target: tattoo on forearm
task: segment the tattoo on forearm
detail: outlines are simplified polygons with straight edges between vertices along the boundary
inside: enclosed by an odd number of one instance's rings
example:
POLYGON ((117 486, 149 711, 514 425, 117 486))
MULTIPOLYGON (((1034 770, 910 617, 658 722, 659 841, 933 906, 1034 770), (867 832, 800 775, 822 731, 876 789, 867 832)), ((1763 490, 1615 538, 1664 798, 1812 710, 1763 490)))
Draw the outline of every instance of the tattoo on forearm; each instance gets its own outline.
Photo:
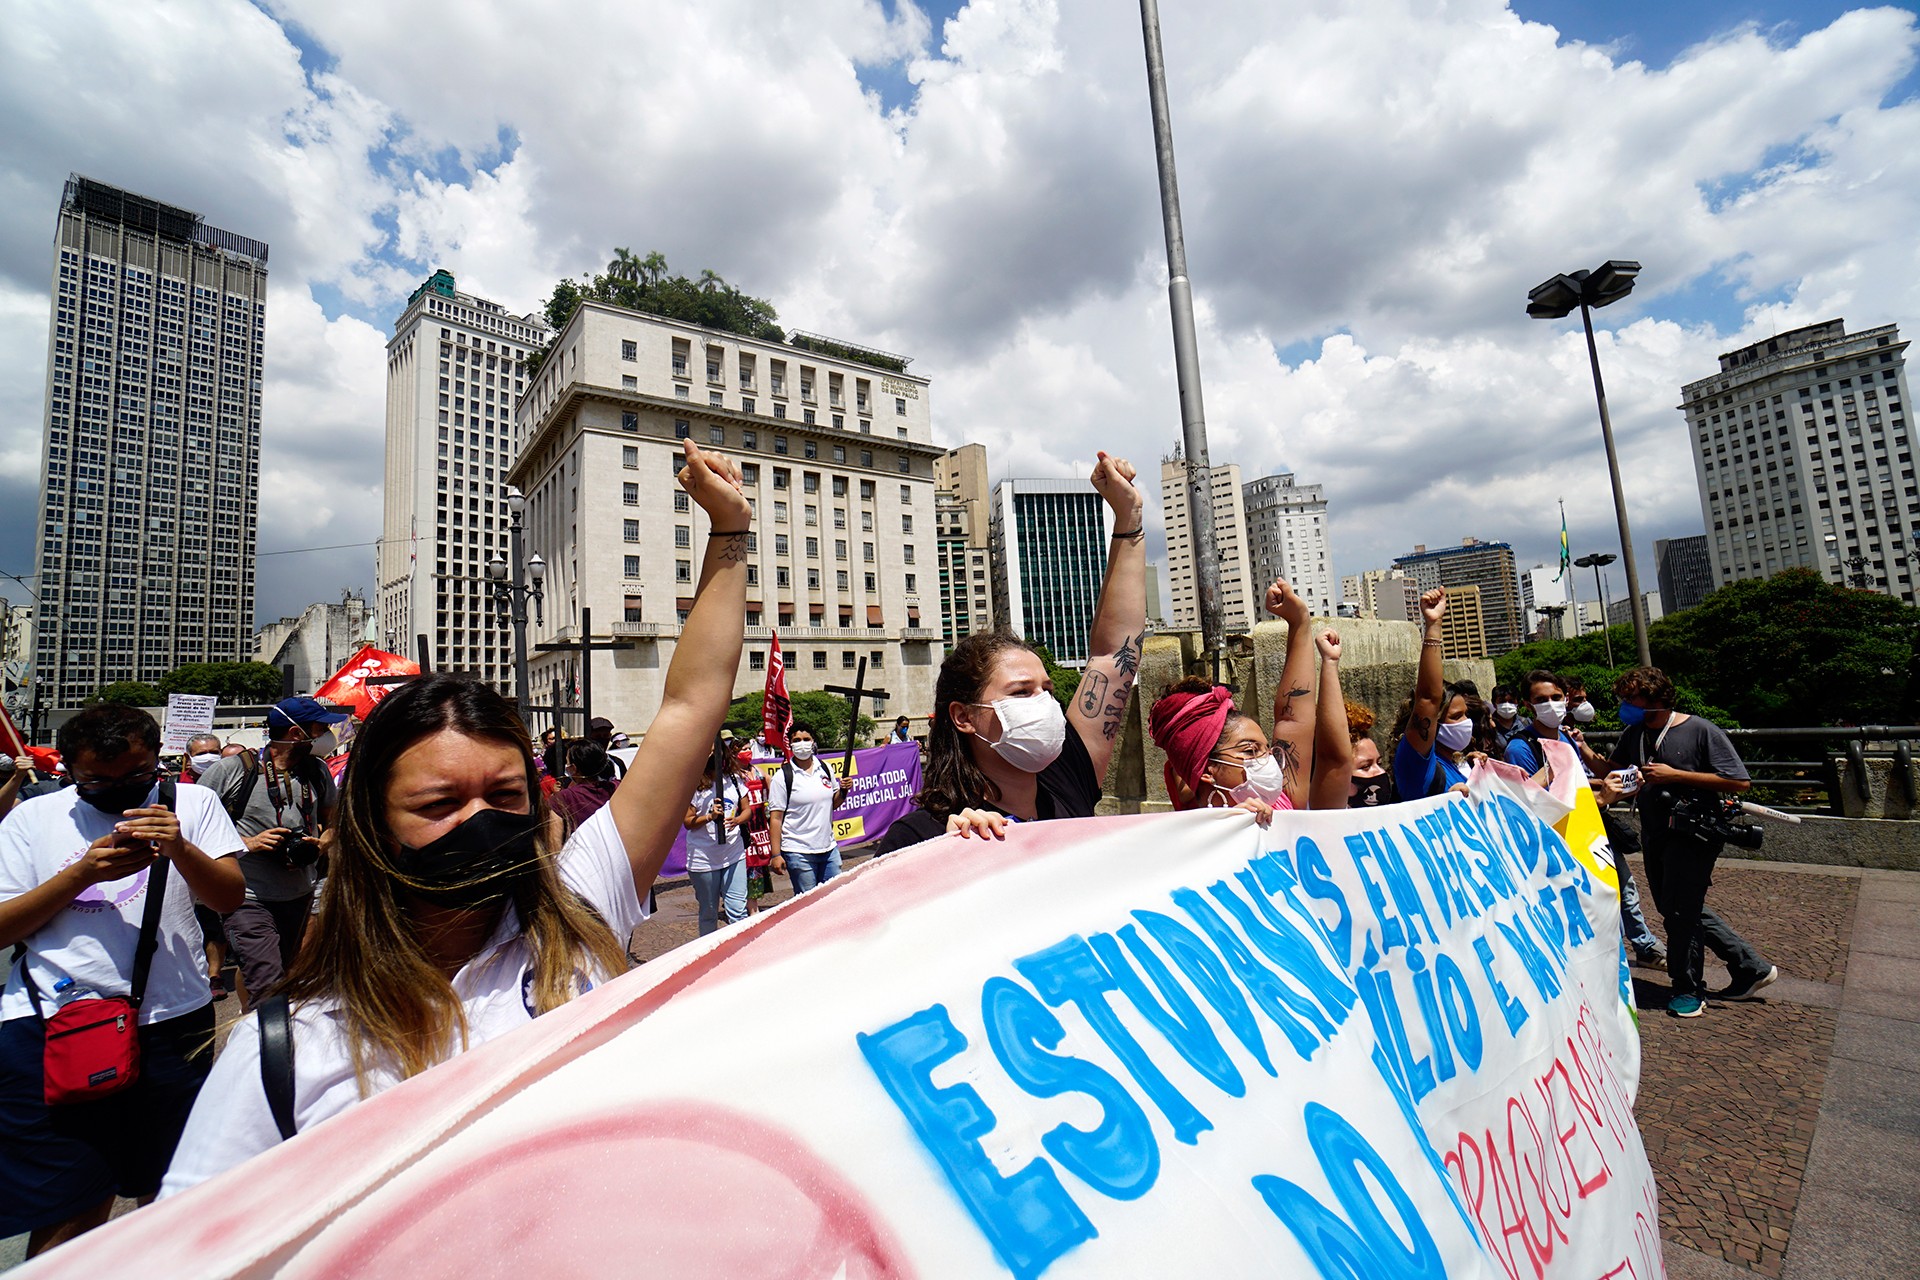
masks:
POLYGON ((1082 680, 1079 688, 1080 712, 1084 717, 1092 718, 1099 714, 1100 708, 1109 686, 1109 677, 1102 671, 1088 671, 1082 680))
POLYGON ((1123 679, 1130 680, 1137 675, 1141 650, 1145 636, 1144 631, 1134 637, 1124 638, 1113 658, 1115 665, 1123 679))
POLYGON ((1284 697, 1290 700, 1297 698, 1309 696, 1310 690, 1305 687, 1296 687, 1287 691, 1284 697))
POLYGON ((738 563, 746 561, 748 535, 745 531, 735 533, 717 533, 710 535, 710 546, 719 563, 725 564, 738 563))
POLYGON ((1430 717, 1416 716, 1411 720, 1411 727, 1414 733, 1423 738, 1431 736, 1433 723, 1430 717))
POLYGON ((1283 769, 1287 772, 1297 774, 1298 770, 1298 754, 1296 746, 1292 741, 1283 738, 1274 740, 1273 749, 1281 753, 1283 769))

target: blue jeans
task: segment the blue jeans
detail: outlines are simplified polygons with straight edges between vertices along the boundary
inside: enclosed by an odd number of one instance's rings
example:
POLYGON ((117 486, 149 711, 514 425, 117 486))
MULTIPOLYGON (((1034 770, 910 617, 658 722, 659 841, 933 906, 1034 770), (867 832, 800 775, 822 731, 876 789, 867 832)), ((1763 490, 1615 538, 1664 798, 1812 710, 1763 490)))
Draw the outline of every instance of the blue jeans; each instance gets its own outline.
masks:
POLYGON ((782 855, 787 864, 788 874, 796 896, 836 877, 841 871, 841 854, 837 845, 823 853, 790 852, 783 850, 782 855))
POLYGON ((1621 914, 1624 937, 1628 945, 1637 952, 1659 950, 1660 943, 1648 926, 1640 902, 1639 890, 1624 851, 1615 845, 1613 853, 1621 891, 1621 914))
POLYGON ((748 877, 745 859, 741 858, 724 869, 708 871, 689 870, 687 874, 696 895, 699 915, 698 933, 703 936, 719 928, 718 913, 723 906, 728 924, 734 924, 747 918, 748 877))

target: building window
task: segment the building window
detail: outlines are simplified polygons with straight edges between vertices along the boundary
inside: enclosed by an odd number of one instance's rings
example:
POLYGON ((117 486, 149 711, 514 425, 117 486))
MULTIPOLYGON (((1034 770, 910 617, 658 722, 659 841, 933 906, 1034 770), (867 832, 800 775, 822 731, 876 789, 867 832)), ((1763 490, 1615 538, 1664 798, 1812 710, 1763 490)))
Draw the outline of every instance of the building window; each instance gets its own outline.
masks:
POLYGON ((709 443, 716 446, 725 445, 725 431, 723 426, 713 423, 709 428, 709 443))
POLYGON ((824 651, 815 651, 812 655, 812 667, 817 670, 825 670, 828 664, 827 659, 827 653, 824 651))
POLYGON ((623 520, 623 538, 625 542, 637 544, 640 540, 638 519, 623 520))
POLYGON ((774 522, 783 524, 788 522, 788 504, 784 501, 775 501, 774 506, 774 522))
POLYGON ((817 591, 821 589, 821 573, 819 569, 810 567, 807 571, 808 586, 809 590, 817 591))
MULTIPOLYGON (((686 491, 680 490, 673 493, 673 508, 676 513, 690 513, 690 497, 686 491)), ((912 557, 908 556, 909 562, 912 557)))
POLYGON ((900 473, 907 474, 911 472, 911 461, 909 457, 905 456, 900 456, 897 460, 897 468, 900 473))
POLYGON ((757 484, 759 480, 759 469, 757 464, 746 463, 741 465, 742 478, 743 484, 757 484))
MULTIPOLYGON (((784 566, 776 566, 776 585, 781 588, 786 588, 790 586, 790 570, 784 566)), ((783 614, 782 625, 790 624, 790 618, 783 614)))
POLYGON ((903 417, 906 413, 906 402, 905 398, 895 397, 896 414, 903 417))
POLYGON ((810 425, 815 424, 816 420, 816 412, 812 409, 808 408, 803 410, 803 423, 810 425))
POLYGON ((623 506, 638 506, 639 502, 638 483, 628 482, 622 485, 623 506))
MULTIPOLYGON (((750 670, 757 671, 765 670, 766 652, 758 649, 749 650, 749 662, 750 670)), ((756 623, 751 625, 760 625, 756 623)))
POLYGON ((674 543, 677 548, 690 548, 691 542, 691 531, 689 526, 683 525, 676 525, 674 533, 674 543))
POLYGON ((674 433, 676 439, 686 439, 691 437, 691 426, 689 420, 676 419, 674 423, 674 433))
POLYGON ((746 414, 752 414, 756 412, 756 407, 754 398, 750 397, 742 397, 742 412, 746 414))
POLYGON ((902 514, 902 531, 905 533, 913 533, 913 518, 911 514, 902 514))
POLYGON ((837 539, 835 543, 836 551, 836 559, 845 562, 848 558, 848 544, 847 540, 841 539, 837 539))
POLYGON ((774 489, 783 490, 790 488, 790 472, 784 468, 775 468, 774 473, 774 489))
POLYGON ((638 579, 640 575, 640 557, 633 555, 628 555, 623 558, 624 577, 628 579, 638 579))
POLYGON ((783 534, 775 534, 775 554, 782 557, 789 555, 789 535, 783 534))
POLYGON ((819 557, 819 539, 810 535, 806 540, 805 546, 807 558, 816 559, 819 557))
POLYGON ((637 377, 633 375, 622 375, 622 390, 637 390, 637 377))
POLYGON ((628 361, 637 361, 637 342, 633 340, 622 340, 622 359, 628 361))
POLYGON ((869 450, 861 450, 859 456, 859 461, 861 466, 869 468, 873 466, 873 453, 869 450))
POLYGON ((836 585, 838 590, 844 593, 849 589, 849 573, 845 570, 840 570, 836 572, 836 585))
POLYGON ((622 464, 625 469, 638 469, 638 451, 637 446, 622 446, 622 464))
POLYGON ((676 560, 676 581, 680 583, 687 583, 692 581, 691 564, 689 560, 676 560))
POLYGON ((787 415, 786 412, 786 405, 781 402, 776 402, 773 407, 773 416, 777 419, 785 419, 787 415))
POLYGON ((818 455, 817 446, 817 442, 812 440, 807 440, 803 442, 803 449, 804 457, 808 459, 817 459, 818 455))
POLYGON ((643 606, 642 597, 629 595, 624 598, 623 619, 628 623, 640 623, 643 619, 643 606))
POLYGON ((916 561, 914 544, 907 544, 902 547, 903 558, 903 562, 907 564, 914 564, 916 561))
POLYGON ((866 573, 864 576, 864 588, 867 593, 871 594, 877 592, 877 576, 873 573, 866 573))
POLYGON ((857 663, 857 655, 852 651, 842 651, 842 663, 843 669, 852 669, 856 667, 857 663))
POLYGON ((723 394, 719 391, 711 391, 709 395, 709 401, 710 407, 718 408, 723 406, 723 394))
POLYGON ((904 574, 904 583, 905 591, 909 594, 913 594, 917 592, 917 575, 913 573, 904 574))
POLYGON ((785 455, 789 453, 788 444, 788 439, 783 435, 775 435, 773 439, 774 443, 774 452, 778 455, 785 455))

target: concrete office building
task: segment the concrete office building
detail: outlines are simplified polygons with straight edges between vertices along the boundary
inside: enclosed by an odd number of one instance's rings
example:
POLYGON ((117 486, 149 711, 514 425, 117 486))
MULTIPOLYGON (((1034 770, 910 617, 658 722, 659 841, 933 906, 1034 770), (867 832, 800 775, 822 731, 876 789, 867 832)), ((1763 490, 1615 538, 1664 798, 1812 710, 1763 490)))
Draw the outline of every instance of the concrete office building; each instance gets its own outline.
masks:
MULTIPOLYGON (((1478 586, 1468 584, 1448 587, 1447 611, 1442 620, 1442 635, 1443 656, 1448 660, 1484 658, 1491 656, 1487 631, 1484 621, 1484 598, 1478 586)), ((1482 690, 1483 696, 1491 690, 1482 690)))
POLYGON ((1523 627, 1518 576, 1510 544, 1467 538, 1459 545, 1430 551, 1423 545, 1417 546, 1412 554, 1395 558, 1394 566, 1414 576, 1421 592, 1444 585, 1451 595, 1455 588, 1470 585, 1478 588, 1488 656, 1498 656, 1518 646, 1527 636, 1523 627))
MULTIPOLYGON (((593 640, 631 643, 634 648, 594 654, 594 710, 637 738, 658 712, 663 680, 689 610, 708 533, 706 517, 676 483, 685 438, 738 460, 755 517, 749 545, 745 654, 735 679, 736 696, 762 689, 770 638, 779 633, 791 693, 851 683, 861 657, 869 659, 867 684, 890 692, 877 717, 928 714, 939 657, 934 465, 944 451, 931 443, 929 383, 898 356, 797 333, 783 345, 588 301, 568 320, 518 406, 515 435, 524 443, 507 479, 525 493, 528 550, 547 563, 543 624, 529 626, 530 643, 579 641, 583 608, 592 612, 593 640)), ((580 653, 558 650, 532 654, 530 677, 539 702, 557 679, 565 691, 579 688, 580 653)))
POLYGON ((993 488, 990 522, 990 554, 996 616, 1030 643, 1045 646, 1060 666, 1084 667, 1088 657, 1088 638, 1106 569, 1109 538, 1114 531, 1110 508, 1085 479, 1007 479, 993 488))
POLYGON ((1920 496, 1914 465, 1914 434, 1904 378, 1904 342, 1891 324, 1849 335, 1841 318, 1790 331, 1720 356, 1720 372, 1685 385, 1681 402, 1692 446, 1714 588, 1738 579, 1765 578, 1790 567, 1810 567, 1831 582, 1864 586, 1915 603, 1920 496))
POLYGON ((104 684, 126 680, 155 681, 182 663, 242 660, 251 652, 268 245, 209 225, 200 215, 74 174, 65 186, 55 234, 37 548, 36 672, 49 706, 76 706, 104 684))
POLYGON ((1376 569, 1342 577, 1342 605, 1352 605, 1357 611, 1353 616, 1389 621, 1415 621, 1419 619, 1419 589, 1413 578, 1397 570, 1376 569))
MULTIPOLYGON (((1261 601, 1255 600, 1247 550, 1246 526, 1239 470, 1233 463, 1213 467, 1209 477, 1216 558, 1218 564, 1223 624, 1226 634, 1245 633, 1253 627, 1261 601)), ((1172 626, 1176 629, 1200 629, 1198 565, 1189 511, 1188 466, 1179 448, 1161 463, 1161 497, 1167 547, 1168 578, 1171 589, 1172 626)), ((1264 598, 1264 580, 1258 589, 1264 598)))
POLYGON ((1671 614, 1695 607, 1713 590, 1712 565, 1705 534, 1675 539, 1658 539, 1654 544, 1659 595, 1663 614, 1671 614))
POLYGON ((547 338, 546 326, 538 315, 516 317, 494 302, 458 291, 453 275, 438 270, 410 296, 387 347, 386 451, 383 534, 378 547, 377 641, 391 651, 415 657, 415 636, 428 636, 434 668, 472 671, 503 691, 512 688, 511 631, 492 609, 485 579, 485 562, 508 555, 506 475, 515 455, 512 406, 526 386, 521 362, 547 338))
POLYGON ((1571 601, 1569 590, 1574 569, 1570 568, 1564 573, 1555 565, 1537 564, 1526 571, 1520 576, 1521 601, 1527 638, 1562 638, 1573 633, 1564 613, 1560 615, 1561 622, 1557 630, 1552 624, 1553 615, 1543 612, 1543 607, 1569 608, 1571 601))
POLYGON ((342 667, 363 644, 374 641, 374 615, 363 596, 345 591, 339 601, 313 603, 299 614, 266 624, 255 636, 254 660, 282 668, 291 667, 294 690, 309 694, 342 667))
POLYGON ((995 624, 991 600, 988 525, 989 492, 985 446, 975 443, 952 450, 934 461, 935 512, 942 640, 947 650, 966 636, 992 629, 995 624))
POLYGON ((1336 605, 1327 530, 1327 505, 1322 485, 1297 485, 1293 474, 1281 473, 1248 482, 1242 487, 1246 538, 1256 609, 1261 607, 1266 586, 1277 577, 1285 577, 1317 617, 1333 617, 1336 605))
MULTIPOLYGON (((1630 599, 1625 598, 1607 603, 1606 613, 1609 626, 1630 626, 1633 621, 1630 599)), ((1658 620, 1665 615, 1662 600, 1658 591, 1647 591, 1642 595, 1648 623, 1658 620)))

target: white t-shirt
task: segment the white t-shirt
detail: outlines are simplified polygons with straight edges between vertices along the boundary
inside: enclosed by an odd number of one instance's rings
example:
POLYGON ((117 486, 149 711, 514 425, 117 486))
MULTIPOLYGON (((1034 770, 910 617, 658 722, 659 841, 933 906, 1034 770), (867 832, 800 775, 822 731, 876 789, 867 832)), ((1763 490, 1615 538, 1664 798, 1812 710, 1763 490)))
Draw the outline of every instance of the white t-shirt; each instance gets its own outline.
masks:
POLYGON ((785 810, 781 830, 781 850, 818 854, 830 852, 834 847, 832 809, 836 785, 827 766, 815 757, 806 767, 795 761, 792 767, 792 795, 788 794, 785 782, 787 771, 784 767, 772 775, 769 781, 768 812, 785 810))
MULTIPOLYGON (((726 840, 724 844, 715 841, 713 821, 709 818, 696 828, 688 830, 686 840, 686 865, 688 871, 718 871, 729 867, 746 856, 745 836, 730 819, 726 824, 726 840)), ((737 778, 730 776, 722 781, 723 801, 729 820, 745 792, 744 786, 737 778)), ((714 801, 714 788, 704 785, 694 793, 689 805, 700 815, 709 815, 714 801)))
MULTIPOLYGON (((27 939, 27 963, 46 1013, 87 991, 100 995, 127 995, 152 866, 127 877, 90 886, 27 939), (55 984, 70 976, 73 986, 56 995, 55 984)), ((87 848, 122 820, 88 805, 72 787, 19 803, 0 825, 0 901, 10 900, 34 889, 83 856, 87 848)), ((153 961, 138 1021, 145 1025, 189 1013, 211 1002, 201 931, 193 914, 191 890, 177 868, 169 868, 153 961)), ((184 839, 214 859, 237 854, 244 846, 215 793, 197 785, 177 785, 175 806, 184 839)), ((18 964, 10 965, 0 1005, 0 1021, 34 1016, 18 964)), ((156 803, 157 786, 145 803, 156 803)))
MULTIPOLYGON (((235 1023, 192 1112, 166 1176, 162 1195, 178 1193, 278 1144, 280 1139, 260 1078, 258 1019, 250 1016, 235 1023)), ((476 1046, 532 1021, 532 949, 521 934, 517 915, 510 904, 489 942, 452 978, 468 1024, 467 1048, 476 1046)), ((293 1010, 294 1118, 301 1132, 361 1101, 340 1010, 308 1002, 293 1010)), ((559 855, 563 881, 599 912, 622 945, 649 910, 636 891, 631 863, 609 808, 602 808, 576 830, 559 855)), ((395 1073, 375 1067, 369 1074, 370 1095, 400 1082, 395 1073)), ((582 993, 609 975, 575 974, 582 993)))

